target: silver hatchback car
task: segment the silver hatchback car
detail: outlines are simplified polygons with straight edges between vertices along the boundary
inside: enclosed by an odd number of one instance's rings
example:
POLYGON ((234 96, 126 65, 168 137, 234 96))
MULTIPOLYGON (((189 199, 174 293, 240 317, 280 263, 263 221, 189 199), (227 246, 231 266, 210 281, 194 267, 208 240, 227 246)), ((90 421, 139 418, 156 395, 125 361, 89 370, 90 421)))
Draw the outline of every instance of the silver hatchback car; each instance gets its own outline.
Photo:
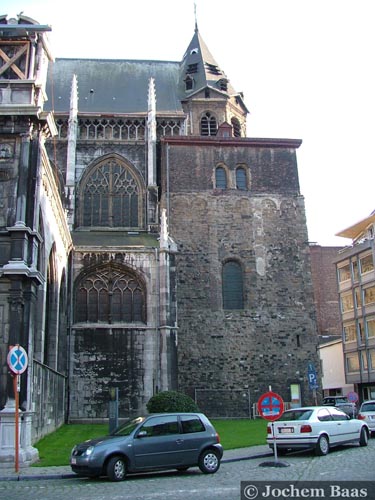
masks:
POLYGON ((375 400, 367 400, 362 403, 359 410, 358 416, 357 418, 366 422, 372 434, 375 435, 375 400))
POLYGON ((89 440, 74 446, 70 459, 70 464, 73 471, 79 475, 93 477, 106 476, 112 481, 120 481, 126 478, 126 474, 169 469, 184 471, 193 466, 198 466, 203 473, 210 474, 215 473, 219 469, 223 451, 218 434, 207 417, 201 413, 161 413, 135 418, 117 429, 110 435, 100 438, 89 440))

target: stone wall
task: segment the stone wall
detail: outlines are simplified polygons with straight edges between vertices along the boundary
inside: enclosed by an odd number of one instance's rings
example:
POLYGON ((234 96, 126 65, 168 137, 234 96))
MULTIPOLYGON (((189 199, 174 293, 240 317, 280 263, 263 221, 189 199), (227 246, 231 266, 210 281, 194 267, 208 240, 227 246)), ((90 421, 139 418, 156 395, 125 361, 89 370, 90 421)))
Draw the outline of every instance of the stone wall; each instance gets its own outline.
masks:
POLYGON ((231 147, 228 143, 220 147, 197 141, 189 147, 171 141, 168 155, 169 192, 164 191, 163 201, 170 206, 169 230, 178 247, 176 261, 179 334, 178 338, 179 388, 193 397, 195 389, 250 389, 253 404, 270 386, 287 401, 291 401, 290 384, 300 384, 304 403, 312 403, 313 393, 308 387, 307 368, 309 360, 319 369, 316 351, 317 339, 309 250, 303 199, 299 192, 296 156, 293 148, 257 147, 249 143, 243 147, 231 147), (244 280, 244 308, 240 310, 224 310, 222 304, 222 266, 227 259, 236 259, 242 265, 244 280), (232 189, 214 190, 214 167, 223 163, 230 173, 238 164, 250 169, 251 184, 247 191, 232 189))

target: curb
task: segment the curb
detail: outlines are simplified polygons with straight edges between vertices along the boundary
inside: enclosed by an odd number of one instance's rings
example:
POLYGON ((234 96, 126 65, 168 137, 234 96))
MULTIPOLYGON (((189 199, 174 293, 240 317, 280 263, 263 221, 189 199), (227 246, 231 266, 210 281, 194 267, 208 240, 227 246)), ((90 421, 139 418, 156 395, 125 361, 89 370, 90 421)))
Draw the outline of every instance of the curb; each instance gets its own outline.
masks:
MULTIPOLYGON (((5 475, 0 475, 0 481, 26 481, 35 480, 58 479, 71 479, 80 477, 84 476, 79 476, 75 473, 65 472, 67 473, 39 473, 31 474, 5 475)), ((221 460, 221 463, 229 463, 268 457, 272 455, 272 453, 268 452, 264 453, 261 453, 254 455, 224 459, 221 460)))

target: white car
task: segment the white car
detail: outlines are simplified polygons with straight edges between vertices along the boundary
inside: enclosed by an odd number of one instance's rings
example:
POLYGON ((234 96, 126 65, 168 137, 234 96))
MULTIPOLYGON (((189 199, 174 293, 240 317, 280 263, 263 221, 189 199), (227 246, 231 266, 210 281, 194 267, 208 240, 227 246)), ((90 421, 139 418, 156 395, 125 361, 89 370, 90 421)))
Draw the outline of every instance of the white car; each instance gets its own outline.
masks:
POLYGON ((277 421, 268 423, 267 430, 267 442, 273 450, 275 443, 278 453, 282 455, 289 450, 308 449, 314 449, 317 455, 326 455, 331 447, 343 444, 352 443, 359 443, 360 446, 367 446, 370 433, 367 423, 362 420, 352 419, 342 411, 334 407, 324 406, 312 406, 292 409, 285 411, 277 421))
POLYGON ((364 401, 361 405, 357 418, 366 422, 369 428, 371 433, 375 434, 375 400, 367 400, 369 401, 364 401))

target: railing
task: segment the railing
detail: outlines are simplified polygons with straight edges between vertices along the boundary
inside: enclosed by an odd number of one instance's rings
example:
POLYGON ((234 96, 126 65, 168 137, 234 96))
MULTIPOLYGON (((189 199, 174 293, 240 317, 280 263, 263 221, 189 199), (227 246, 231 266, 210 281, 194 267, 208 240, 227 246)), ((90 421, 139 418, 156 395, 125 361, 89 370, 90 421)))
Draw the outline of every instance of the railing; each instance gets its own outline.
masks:
POLYGON ((65 422, 66 410, 66 381, 67 377, 62 374, 35 360, 33 361, 33 388, 32 401, 35 412, 33 416, 32 433, 33 442, 35 442, 45 435, 53 431, 59 427, 65 422))

